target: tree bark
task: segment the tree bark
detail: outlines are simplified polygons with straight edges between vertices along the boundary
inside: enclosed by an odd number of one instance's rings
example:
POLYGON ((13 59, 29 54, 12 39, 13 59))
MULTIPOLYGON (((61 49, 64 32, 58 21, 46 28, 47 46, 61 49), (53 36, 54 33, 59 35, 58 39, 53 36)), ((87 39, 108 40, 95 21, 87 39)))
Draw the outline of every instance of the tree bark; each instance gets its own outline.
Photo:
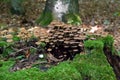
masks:
POLYGON ((56 20, 65 22, 66 23, 77 24, 77 25, 81 24, 81 20, 79 16, 79 7, 78 0, 47 0, 46 3, 45 9, 44 10, 40 17, 38 18, 36 22, 41 25, 44 26, 49 24, 52 20, 56 20))
POLYGON ((113 55, 112 51, 110 51, 112 50, 108 48, 110 47, 105 46, 104 48, 104 52, 106 56, 109 63, 113 69, 116 76, 117 80, 120 80, 120 56, 116 55, 113 55))

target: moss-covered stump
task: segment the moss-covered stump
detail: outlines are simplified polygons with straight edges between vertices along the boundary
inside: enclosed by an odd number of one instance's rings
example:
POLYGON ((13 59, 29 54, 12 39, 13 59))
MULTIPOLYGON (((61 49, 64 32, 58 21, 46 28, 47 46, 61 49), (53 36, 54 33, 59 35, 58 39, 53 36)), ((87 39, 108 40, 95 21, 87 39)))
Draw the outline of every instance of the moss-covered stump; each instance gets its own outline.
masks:
POLYGON ((80 73, 82 77, 82 80, 116 80, 116 78, 114 72, 112 68, 107 61, 105 56, 103 55, 105 54, 97 53, 98 54, 91 53, 93 54, 81 55, 77 55, 76 58, 75 58, 73 63, 72 63, 80 73))
POLYGON ((112 37, 110 36, 108 36, 103 39, 104 45, 104 49, 103 49, 108 61, 110 64, 112 66, 117 78, 117 80, 120 80, 120 55, 119 57, 118 53, 114 48, 113 43, 114 41, 112 37))
MULTIPOLYGON (((89 61, 83 63, 85 63, 89 62, 88 64, 92 65, 91 64, 91 60, 92 62, 93 63, 97 65, 95 66, 99 66, 99 67, 103 65, 107 65, 107 68, 111 68, 112 73, 114 70, 115 75, 114 76, 116 75, 116 79, 119 80, 120 80, 120 75, 119 77, 120 73, 120 64, 119 66, 120 62, 120 57, 117 52, 114 48, 113 44, 114 40, 113 37, 112 37, 109 35, 105 37, 101 37, 100 39, 100 37, 93 40, 88 40, 84 42, 84 45, 86 53, 88 53, 87 56, 83 55, 86 60, 88 59, 89 61)), ((110 80, 115 80, 111 78, 110 80)), ((87 76, 87 77, 91 78, 88 76, 87 76)), ((107 80, 106 78, 105 80, 107 80)))
POLYGON ((116 80, 116 78, 113 70, 106 58, 106 56, 105 56, 103 51, 104 45, 103 41, 101 40, 86 40, 84 44, 86 51, 88 54, 84 55, 80 54, 82 55, 77 55, 72 64, 76 67, 79 72, 80 72, 83 79, 84 80, 116 80))

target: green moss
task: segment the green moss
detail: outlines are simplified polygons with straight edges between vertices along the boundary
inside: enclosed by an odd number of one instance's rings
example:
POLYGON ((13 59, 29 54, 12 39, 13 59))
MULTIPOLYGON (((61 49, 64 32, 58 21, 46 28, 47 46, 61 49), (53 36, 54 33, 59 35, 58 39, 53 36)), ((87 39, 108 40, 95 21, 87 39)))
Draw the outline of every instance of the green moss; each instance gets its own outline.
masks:
POLYGON ((90 49, 95 49, 101 51, 103 51, 103 47, 107 47, 108 48, 112 51, 113 55, 116 54, 114 55, 119 55, 119 53, 118 53, 113 45, 114 41, 113 37, 110 35, 109 35, 105 37, 98 36, 92 35, 88 35, 87 37, 88 39, 92 38, 96 38, 96 40, 88 40, 84 42, 84 44, 86 51, 90 51, 88 52, 92 51, 94 51, 90 49))
MULTIPOLYGON (((80 73, 82 77, 82 80, 88 79, 89 80, 116 80, 114 73, 112 69, 109 64, 105 62, 104 65, 99 66, 101 65, 95 65, 94 63, 90 63, 93 62, 91 60, 81 60, 80 58, 79 62, 77 61, 72 64, 75 65, 77 69, 80 73), (92 62, 88 62, 90 61, 91 61, 92 62)), ((100 64, 100 62, 96 62, 98 61, 95 62, 100 64)))
POLYGON ((113 47, 114 40, 112 36, 110 35, 107 36, 102 39, 105 47, 106 47, 110 50, 111 50, 113 55, 117 55, 120 56, 119 52, 117 51, 116 50, 114 46, 113 47))
POLYGON ((81 80, 81 76, 79 72, 77 71, 75 67, 71 65, 67 62, 61 63, 57 66, 50 69, 46 72, 41 71, 37 68, 34 68, 23 70, 18 71, 14 72, 9 72, 9 68, 13 65, 13 61, 5 61, 7 62, 3 62, 3 67, 0 67, 0 75, 1 73, 0 78, 0 80, 81 80))
POLYGON ((90 51, 93 50, 99 51, 103 51, 104 44, 103 43, 101 40, 88 40, 84 42, 84 45, 85 49, 90 51))
POLYGON ((81 79, 81 74, 77 71, 75 67, 67 62, 62 62, 64 63, 61 63, 57 66, 53 68, 52 68, 47 72, 47 76, 46 79, 49 80, 81 80, 82 78, 81 79), (53 75, 54 75, 54 76, 53 77, 53 75))
POLYGON ((113 45, 114 40, 112 36, 108 35, 107 37, 103 38, 103 40, 104 46, 109 47, 112 51, 113 45))
MULTIPOLYGON (((49 23, 53 20, 53 16, 51 12, 49 12, 45 13, 47 12, 43 12, 41 16, 36 20, 36 23, 41 25, 42 26, 47 26, 49 24, 51 24, 49 23)), ((63 16, 63 21, 62 19, 63 22, 75 25, 79 25, 82 24, 81 18, 76 14, 67 14, 63 16)))
POLYGON ((39 24, 44 27, 45 25, 46 27, 49 23, 50 25, 50 23, 53 19, 53 17, 52 12, 43 12, 40 17, 36 20, 36 23, 39 24))
POLYGON ((110 40, 112 43, 111 39, 113 38, 108 37, 108 38, 106 37, 102 39, 105 39, 103 40, 101 39, 97 40, 88 40, 84 42, 84 46, 87 53, 86 55, 77 55, 74 60, 72 64, 73 64, 80 73, 83 79, 83 80, 87 79, 92 80, 116 80, 114 72, 112 68, 109 64, 103 51, 104 45, 105 43, 106 45, 108 44, 103 42, 110 41, 108 42, 109 44, 107 45, 111 45, 110 40))
POLYGON ((74 62, 70 64, 74 65, 77 70, 78 71, 79 71, 82 77, 82 80, 87 80, 85 79, 92 80, 116 80, 116 78, 114 72, 112 68, 109 64, 107 60, 105 55, 103 55, 105 54, 97 51, 92 51, 94 52, 84 55, 80 54, 76 55, 76 56, 73 61, 74 62))
POLYGON ((39 74, 43 74, 38 70, 40 69, 34 68, 23 70, 22 70, 15 72, 9 72, 10 67, 12 67, 12 66, 14 62, 15 61, 5 61, 4 60, 3 65, 4 66, 0 67, 0 72, 1 76, 0 74, 0 80, 39 80, 40 79, 39 74), (39 77, 39 78, 38 79, 38 77, 39 77))
POLYGON ((82 24, 81 18, 80 18, 78 14, 70 13, 63 16, 63 22, 65 22, 69 24, 78 25, 82 24))

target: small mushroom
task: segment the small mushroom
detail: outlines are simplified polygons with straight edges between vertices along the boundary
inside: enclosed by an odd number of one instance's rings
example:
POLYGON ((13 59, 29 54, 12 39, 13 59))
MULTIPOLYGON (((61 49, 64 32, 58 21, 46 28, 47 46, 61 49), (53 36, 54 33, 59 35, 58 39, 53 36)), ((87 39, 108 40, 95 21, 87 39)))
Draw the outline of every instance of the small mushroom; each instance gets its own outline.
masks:
POLYGON ((49 52, 53 50, 50 48, 47 49, 48 53, 49 52))
POLYGON ((70 47, 66 45, 65 47, 64 45, 64 48, 68 48, 70 47))
POLYGON ((65 41, 62 39, 57 40, 60 42, 61 42, 65 41))
POLYGON ((69 41, 64 41, 65 44, 69 44, 69 41))
POLYGON ((59 35, 58 38, 63 38, 63 36, 59 35))
POLYGON ((79 50, 78 49, 74 49, 73 52, 78 52, 79 50))
POLYGON ((70 46, 73 48, 77 48, 79 46, 70 46))

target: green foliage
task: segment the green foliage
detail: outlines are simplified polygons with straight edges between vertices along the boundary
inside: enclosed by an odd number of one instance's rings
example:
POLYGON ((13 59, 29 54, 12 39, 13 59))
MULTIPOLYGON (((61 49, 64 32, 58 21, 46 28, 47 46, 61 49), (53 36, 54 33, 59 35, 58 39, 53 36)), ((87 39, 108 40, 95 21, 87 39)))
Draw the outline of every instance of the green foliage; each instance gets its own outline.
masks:
POLYGON ((45 48, 46 44, 43 42, 41 42, 39 46, 42 48, 45 48))
POLYGON ((3 49, 3 52, 1 53, 3 57, 9 56, 7 55, 11 53, 12 51, 13 53, 12 45, 14 44, 10 43, 9 43, 5 41, 0 41, 0 47, 4 48, 3 49))
POLYGON ((112 15, 116 16, 120 16, 120 12, 116 12, 112 15))
POLYGON ((1 37, 0 40, 0 46, 2 49, 2 53, 1 51, 2 57, 6 57, 13 52, 14 52, 13 47, 15 44, 15 42, 20 41, 20 39, 21 38, 17 37, 18 36, 13 33, 9 33, 12 37, 10 39, 6 37, 1 37), (11 40, 11 42, 9 42, 6 40, 11 40))
POLYGON ((30 53, 32 54, 36 53, 37 49, 35 48, 30 48, 30 53))
POLYGON ((2 47, 7 46, 7 42, 3 41, 0 41, 0 47, 2 47))
POLYGON ((7 46, 9 47, 5 47, 2 54, 3 57, 6 57, 13 52, 14 52, 14 51, 11 46, 7 46))
POLYGON ((12 40, 15 41, 20 41, 20 37, 16 36, 18 35, 13 35, 13 36, 12 40))

